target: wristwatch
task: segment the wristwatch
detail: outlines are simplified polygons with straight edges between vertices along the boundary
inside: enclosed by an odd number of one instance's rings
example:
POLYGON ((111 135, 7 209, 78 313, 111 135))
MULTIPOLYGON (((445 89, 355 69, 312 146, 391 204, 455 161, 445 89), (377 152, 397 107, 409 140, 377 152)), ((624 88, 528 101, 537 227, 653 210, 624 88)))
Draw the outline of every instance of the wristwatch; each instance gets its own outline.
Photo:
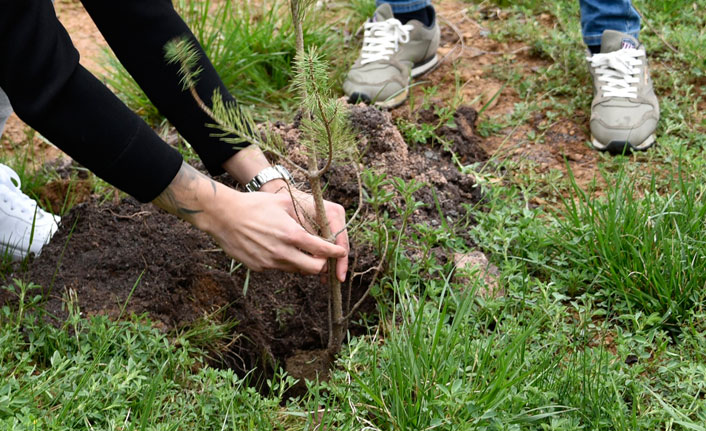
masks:
POLYGON ((249 192, 254 192, 259 191, 264 184, 275 179, 284 179, 288 181, 293 181, 292 176, 286 168, 280 165, 276 165, 274 166, 268 167, 259 172, 254 178, 245 185, 246 190, 249 192))

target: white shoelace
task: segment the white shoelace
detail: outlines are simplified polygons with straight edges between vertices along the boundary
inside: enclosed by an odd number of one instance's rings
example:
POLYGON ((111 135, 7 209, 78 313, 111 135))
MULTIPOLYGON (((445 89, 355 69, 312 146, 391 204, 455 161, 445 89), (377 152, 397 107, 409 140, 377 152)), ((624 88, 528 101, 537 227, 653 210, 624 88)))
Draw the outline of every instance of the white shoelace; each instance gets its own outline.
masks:
POLYGON ((639 81, 639 76, 642 71, 642 67, 644 63, 643 59, 646 55, 645 51, 641 49, 620 49, 620 50, 608 53, 601 53, 593 55, 587 59, 595 69, 596 79, 602 83, 600 88, 603 92, 603 97, 617 97, 636 98, 638 89, 636 85, 639 81))
POLYGON ((400 43, 407 43, 409 40, 410 32, 415 27, 407 24, 403 25, 399 20, 392 18, 385 21, 379 22, 365 22, 364 27, 365 31, 362 51, 361 56, 363 65, 376 61, 383 60, 388 60, 392 55, 398 51, 400 43))

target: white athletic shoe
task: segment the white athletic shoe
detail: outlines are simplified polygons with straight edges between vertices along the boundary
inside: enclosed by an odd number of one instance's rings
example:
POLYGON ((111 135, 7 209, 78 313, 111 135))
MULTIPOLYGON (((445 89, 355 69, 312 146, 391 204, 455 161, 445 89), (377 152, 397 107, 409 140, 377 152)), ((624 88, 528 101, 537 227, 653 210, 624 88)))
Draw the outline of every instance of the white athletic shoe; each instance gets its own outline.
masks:
POLYGON ((602 36, 601 52, 587 57, 594 83, 594 97, 591 108, 590 126, 592 137, 592 144, 597 150, 620 154, 631 150, 644 151, 655 143, 655 133, 660 115, 659 103, 654 91, 648 68, 645 49, 634 37, 617 31, 605 30, 602 36))
POLYGON ((4 256, 9 256, 14 260, 22 260, 31 252, 38 256, 42 248, 51 238, 58 228, 60 217, 51 214, 41 209, 34 200, 25 195, 20 189, 20 180, 16 173, 7 166, 0 164, 0 252, 4 256))

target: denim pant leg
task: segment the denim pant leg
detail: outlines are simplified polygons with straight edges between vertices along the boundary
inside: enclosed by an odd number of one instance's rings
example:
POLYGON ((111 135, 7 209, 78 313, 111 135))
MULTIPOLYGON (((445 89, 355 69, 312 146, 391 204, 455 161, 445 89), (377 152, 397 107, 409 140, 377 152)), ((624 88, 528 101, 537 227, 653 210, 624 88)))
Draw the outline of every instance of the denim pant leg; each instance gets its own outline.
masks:
POLYGON ((13 111, 8 98, 5 92, 0 87, 0 135, 1 137, 7 120, 13 111))
POLYGON ((629 34, 638 39, 640 27, 640 16, 633 6, 631 0, 580 0, 581 20, 583 39, 586 45, 600 45, 603 31, 607 29, 614 30, 629 34))
POLYGON ((424 9, 426 7, 431 5, 431 0, 376 0, 377 6, 384 3, 388 3, 392 7, 393 13, 405 13, 412 12, 424 9))

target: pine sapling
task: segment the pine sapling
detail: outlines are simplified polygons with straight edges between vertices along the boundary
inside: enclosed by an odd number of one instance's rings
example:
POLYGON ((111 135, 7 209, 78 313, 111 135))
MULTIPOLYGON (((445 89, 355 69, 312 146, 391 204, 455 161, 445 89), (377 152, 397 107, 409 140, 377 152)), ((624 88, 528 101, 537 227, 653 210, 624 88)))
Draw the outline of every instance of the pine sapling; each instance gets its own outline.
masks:
MULTIPOLYGON (((288 161, 290 165, 303 174, 310 186, 313 199, 314 211, 313 217, 306 212, 290 188, 290 193, 301 224, 332 243, 344 231, 332 232, 324 204, 323 189, 323 176, 336 165, 350 162, 358 173, 357 146, 347 118, 347 108, 343 102, 332 96, 326 66, 315 48, 304 51, 301 22, 302 10, 291 6, 297 32, 298 53, 295 62, 295 73, 294 85, 297 90, 302 108, 301 134, 299 140, 307 158, 306 166, 299 166, 288 158, 281 138, 266 128, 264 136, 259 132, 247 111, 231 103, 225 103, 218 91, 214 92, 210 107, 201 99, 195 89, 199 73, 198 65, 198 53, 188 40, 173 40, 165 47, 167 61, 179 64, 183 87, 190 92, 200 107, 215 123, 211 125, 222 133, 224 141, 242 145, 243 140, 288 161)), ((362 299, 344 315, 341 283, 336 276, 336 259, 329 259, 327 276, 329 289, 329 338, 327 346, 328 359, 332 362, 340 349, 347 330, 348 319, 362 303, 362 299)), ((362 185, 357 173, 358 184, 360 190, 358 211, 352 216, 345 229, 354 221, 362 205, 362 185)), ((349 297, 351 287, 349 279, 349 297)))

